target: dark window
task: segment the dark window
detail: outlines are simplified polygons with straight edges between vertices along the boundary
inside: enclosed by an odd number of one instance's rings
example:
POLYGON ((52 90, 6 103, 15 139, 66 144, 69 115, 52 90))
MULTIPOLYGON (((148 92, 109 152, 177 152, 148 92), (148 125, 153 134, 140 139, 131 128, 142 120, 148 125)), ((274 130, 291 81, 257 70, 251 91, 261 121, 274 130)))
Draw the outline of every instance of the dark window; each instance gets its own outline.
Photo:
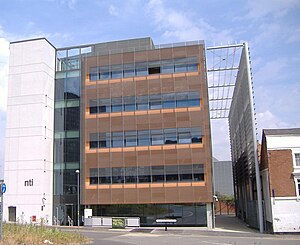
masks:
POLYGON ((98 148, 98 133, 91 133, 90 136, 90 148, 98 148))
POLYGON ((111 146, 110 142, 111 143, 110 133, 99 133, 99 148, 110 148, 111 146))
POLYGON ((100 101, 99 112, 102 113, 110 112, 111 111, 110 107, 111 109, 111 104, 110 99, 100 99, 100 101))
POLYGON ((124 183, 124 168, 112 168, 112 183, 124 183))
POLYGON ((196 181, 204 181, 204 168, 203 164, 193 164, 193 180, 196 181))
POLYGON ((137 183, 137 167, 128 167, 126 168, 125 169, 125 183, 137 183))
POLYGON ((141 183, 147 183, 151 182, 150 169, 150 167, 146 166, 140 166, 142 167, 138 167, 138 182, 141 183))
POLYGON ((68 107, 64 109, 65 111, 65 130, 79 130, 80 126, 80 108, 78 107, 68 107))
POLYGON ((100 168, 99 171, 99 184, 111 184, 111 177, 112 173, 111 172, 111 168, 100 168))
POLYGON ((94 114, 98 113, 98 109, 97 100, 90 100, 89 105, 90 105, 89 110, 90 108, 90 114, 94 114))
POLYGON ((201 128, 191 128, 191 131, 192 143, 202 143, 202 132, 201 128))
POLYGON ((178 166, 176 165, 173 165, 169 166, 165 166, 166 172, 166 182, 174 182, 178 181, 178 166))
POLYGON ((78 162, 80 159, 80 142, 79 138, 72 138, 68 139, 64 139, 65 147, 64 152, 65 158, 65 162, 78 162))
POLYGON ((179 168, 180 181, 191 181, 193 180, 192 171, 192 165, 180 165, 179 168))
POLYGON ((165 138, 164 143, 167 144, 177 144, 177 140, 176 129, 164 129, 164 136, 165 138))
POLYGON ((149 67, 148 70, 149 75, 154 74, 159 74, 161 69, 159 68, 161 67, 149 67))
POLYGON ((150 167, 152 168, 152 182, 164 182, 165 180, 164 166, 154 166, 150 167))
POLYGON ((91 168, 90 171, 90 182, 91 186, 93 184, 98 184, 98 169, 96 168, 91 168))

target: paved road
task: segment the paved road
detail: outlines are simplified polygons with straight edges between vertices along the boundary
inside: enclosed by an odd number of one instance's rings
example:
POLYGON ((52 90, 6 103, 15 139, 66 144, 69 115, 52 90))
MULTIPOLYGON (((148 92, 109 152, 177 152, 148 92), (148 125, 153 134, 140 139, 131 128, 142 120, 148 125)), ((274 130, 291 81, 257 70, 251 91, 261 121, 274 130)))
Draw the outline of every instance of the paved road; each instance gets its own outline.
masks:
POLYGON ((82 227, 78 229, 80 233, 92 239, 93 243, 91 244, 102 245, 127 245, 131 244, 152 245, 163 245, 167 244, 176 245, 194 245, 246 245, 250 244, 255 245, 300 245, 300 235, 281 235, 261 234, 255 230, 249 228, 235 217, 225 216, 223 217, 218 217, 216 223, 217 228, 213 230, 209 230, 205 228, 193 227, 176 227, 168 228, 168 231, 164 231, 164 228, 141 228, 137 229, 115 230, 104 228, 86 228, 82 227))

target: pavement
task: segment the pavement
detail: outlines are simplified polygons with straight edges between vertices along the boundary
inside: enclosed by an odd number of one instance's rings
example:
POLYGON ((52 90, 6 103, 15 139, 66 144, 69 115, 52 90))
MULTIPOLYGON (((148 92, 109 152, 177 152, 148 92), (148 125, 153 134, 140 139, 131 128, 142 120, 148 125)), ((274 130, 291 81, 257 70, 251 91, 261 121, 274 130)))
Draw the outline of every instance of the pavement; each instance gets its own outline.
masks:
POLYGON ((250 228, 243 222, 233 215, 222 215, 220 216, 216 216, 216 228, 213 229, 209 229, 205 227, 168 227, 168 231, 165 231, 164 227, 144 227, 120 229, 111 229, 107 227, 60 227, 63 229, 72 231, 76 230, 80 233, 86 236, 92 240, 91 244, 112 245, 126 245, 130 244, 155 245, 167 244, 178 245, 184 244, 187 245, 191 244, 204 245, 242 245, 246 244, 265 245, 283 245, 300 245, 300 236, 296 234, 294 235, 282 235, 262 234, 257 230, 250 228))

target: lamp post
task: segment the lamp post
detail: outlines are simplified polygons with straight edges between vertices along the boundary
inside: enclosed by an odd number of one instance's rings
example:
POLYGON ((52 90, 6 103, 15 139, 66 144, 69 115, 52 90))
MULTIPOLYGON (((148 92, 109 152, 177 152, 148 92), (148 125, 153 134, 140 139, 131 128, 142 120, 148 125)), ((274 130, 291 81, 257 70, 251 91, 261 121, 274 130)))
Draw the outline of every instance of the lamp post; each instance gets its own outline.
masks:
POLYGON ((79 219, 80 211, 80 199, 79 197, 80 193, 79 178, 80 171, 78 170, 76 170, 77 178, 77 225, 79 229, 79 225, 80 217, 79 219))

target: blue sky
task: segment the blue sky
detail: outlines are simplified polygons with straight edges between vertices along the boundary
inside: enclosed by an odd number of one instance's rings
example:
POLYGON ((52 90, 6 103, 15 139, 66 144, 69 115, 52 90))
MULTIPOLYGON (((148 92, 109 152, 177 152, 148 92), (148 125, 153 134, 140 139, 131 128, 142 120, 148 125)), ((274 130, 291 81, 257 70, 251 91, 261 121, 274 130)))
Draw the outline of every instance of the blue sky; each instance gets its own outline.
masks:
MULTIPOLYGON (((242 0, 238 1, 202 0, 122 0, 9 0, 0 0, 0 166, 4 163, 4 141, 6 114, 6 106, 9 42, 24 39, 39 37, 45 37, 57 47, 149 36, 153 38, 155 44, 160 44, 194 40, 205 40, 207 46, 237 43, 248 41, 251 51, 252 65, 259 138, 262 128, 275 128, 300 127, 300 68, 300 0, 242 0)), ((228 131, 227 125, 220 121, 213 124, 215 157, 226 161, 230 156, 227 137, 228 131)))

